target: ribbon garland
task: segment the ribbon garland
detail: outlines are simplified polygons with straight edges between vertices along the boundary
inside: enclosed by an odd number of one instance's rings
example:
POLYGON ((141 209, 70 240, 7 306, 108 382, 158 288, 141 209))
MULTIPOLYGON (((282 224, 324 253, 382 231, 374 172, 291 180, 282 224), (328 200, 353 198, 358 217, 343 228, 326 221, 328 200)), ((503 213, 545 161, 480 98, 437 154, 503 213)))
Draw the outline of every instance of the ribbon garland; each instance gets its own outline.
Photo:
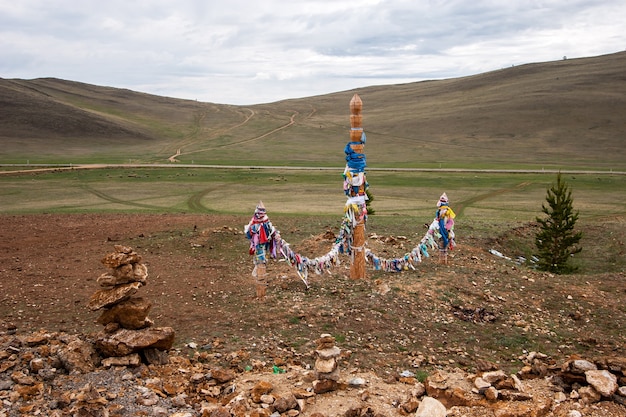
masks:
POLYGON ((410 269, 415 270, 415 264, 422 263, 422 257, 429 257, 428 248, 435 250, 438 246, 435 240, 436 235, 435 231, 429 228, 429 229, 421 240, 420 243, 402 257, 389 259, 379 257, 369 250, 366 251, 366 257, 367 261, 373 264, 375 270, 382 270, 386 272, 401 272, 410 269))
POLYGON ((289 243, 282 238, 279 230, 274 227, 266 216, 259 219, 259 206, 250 222, 244 229, 245 235, 250 241, 250 254, 255 256, 254 261, 255 265, 267 262, 266 252, 269 252, 271 257, 275 259, 281 257, 294 267, 298 275, 308 289, 309 288, 308 273, 312 271, 319 275, 341 264, 339 256, 344 253, 350 255, 356 250, 363 250, 363 248, 356 248, 352 246, 352 231, 361 217, 366 215, 364 208, 359 211, 357 204, 347 204, 339 234, 329 252, 321 257, 309 258, 294 251, 289 243))
POLYGON ((308 274, 310 270, 320 275, 324 272, 330 273, 330 269, 341 264, 339 255, 344 253, 351 254, 354 248, 352 246, 352 232, 353 228, 356 224, 356 216, 353 212, 353 208, 351 206, 345 210, 345 215, 340 230, 339 234, 329 252, 322 256, 314 258, 308 258, 292 250, 291 245, 282 238, 278 230, 273 236, 273 244, 277 249, 277 253, 281 255, 290 265, 294 267, 298 275, 305 285, 308 290, 309 287, 308 274))
POLYGON ((438 217, 434 219, 429 228, 418 244, 412 250, 401 257, 388 259, 379 257, 368 248, 352 246, 352 233, 361 216, 367 216, 363 206, 349 203, 345 207, 343 220, 337 237, 329 252, 322 256, 314 258, 309 258, 294 251, 289 243, 281 237, 280 231, 276 229, 266 217, 260 221, 253 218, 245 230, 246 235, 251 243, 250 253, 255 255, 254 264, 267 262, 266 252, 269 252, 271 257, 276 259, 279 255, 295 268, 296 272, 307 288, 309 288, 308 273, 312 271, 320 275, 341 264, 340 255, 345 254, 353 256, 354 252, 365 250, 366 261, 373 265, 374 270, 381 270, 387 272, 401 272, 410 269, 415 270, 415 265, 422 262, 422 257, 429 257, 428 250, 441 249, 436 241, 443 238, 441 231, 445 229, 448 239, 445 247, 452 249, 456 246, 454 239, 453 220, 455 216, 451 209, 447 207, 448 216, 444 223, 445 227, 442 229, 439 216, 441 209, 438 210, 438 217))
POLYGON ((378 257, 370 251, 366 253, 367 260, 371 262, 376 270, 382 270, 386 272, 401 272, 410 268, 415 269, 414 264, 421 262, 422 256, 429 258, 428 249, 444 251, 451 250, 456 247, 454 228, 454 218, 457 216, 449 206, 447 194, 443 193, 438 202, 435 217, 419 244, 408 253, 401 258, 385 259, 378 257), (437 243, 438 239, 442 242, 441 246, 437 243))

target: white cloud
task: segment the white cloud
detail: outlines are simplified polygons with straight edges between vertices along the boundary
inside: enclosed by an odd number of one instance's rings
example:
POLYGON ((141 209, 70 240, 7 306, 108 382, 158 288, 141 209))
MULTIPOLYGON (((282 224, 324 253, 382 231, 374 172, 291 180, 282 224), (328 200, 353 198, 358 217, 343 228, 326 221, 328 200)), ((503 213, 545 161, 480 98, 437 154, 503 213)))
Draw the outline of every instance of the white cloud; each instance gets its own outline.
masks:
POLYGON ((161 95, 232 104, 251 104, 327 93, 365 86, 464 76, 518 64, 597 55, 625 50, 626 38, 621 18, 626 15, 626 3, 620 0, 514 0, 506 2, 483 0, 469 2, 462 0, 376 0, 353 2, 341 0, 228 0, 186 0, 86 1, 0 0, 0 78, 53 77, 130 89, 161 95))

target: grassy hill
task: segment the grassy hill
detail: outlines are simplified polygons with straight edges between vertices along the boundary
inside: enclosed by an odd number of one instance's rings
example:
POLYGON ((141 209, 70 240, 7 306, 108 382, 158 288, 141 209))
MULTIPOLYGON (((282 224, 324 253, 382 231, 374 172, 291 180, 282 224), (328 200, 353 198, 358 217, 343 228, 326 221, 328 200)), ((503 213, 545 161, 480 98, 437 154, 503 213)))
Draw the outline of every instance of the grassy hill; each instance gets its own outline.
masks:
POLYGON ((121 163, 125 162, 164 163, 174 154, 180 163, 257 165, 340 166, 344 163, 343 147, 349 138, 349 100, 357 92, 364 102, 364 125, 368 140, 366 150, 369 167, 526 168, 626 169, 626 69, 626 52, 602 56, 523 65, 468 77, 385 86, 376 86, 311 97, 250 106, 234 106, 168 98, 109 87, 103 87, 56 79, 0 79, 0 163, 121 163))

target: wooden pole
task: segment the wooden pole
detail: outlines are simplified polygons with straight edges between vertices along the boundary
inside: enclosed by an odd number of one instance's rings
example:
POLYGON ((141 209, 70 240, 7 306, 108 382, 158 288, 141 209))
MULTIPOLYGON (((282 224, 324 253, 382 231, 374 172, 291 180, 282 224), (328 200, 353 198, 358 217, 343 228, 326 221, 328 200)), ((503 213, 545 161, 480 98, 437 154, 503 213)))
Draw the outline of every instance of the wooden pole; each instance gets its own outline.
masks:
POLYGON ((353 279, 364 279, 366 276, 365 242, 365 224, 362 218, 355 227, 353 233, 353 258, 349 276, 353 279))
POLYGON ((273 227, 267 216, 265 207, 261 200, 257 205, 253 216, 249 223, 245 226, 244 231, 251 244, 250 250, 250 254, 254 256, 254 268, 251 274, 255 281, 256 293, 256 299, 263 300, 266 294, 267 284, 267 274, 266 269, 267 253, 267 249, 273 236, 273 227))
POLYGON ((447 248, 444 248, 439 250, 439 262, 442 264, 448 264, 447 253, 447 248))
POLYGON ((266 294, 267 284, 267 279, 266 264, 260 263, 255 266, 255 270, 256 294, 257 299, 264 300, 266 294))
MULTIPOLYGON (((350 272, 351 279, 363 279, 366 277, 365 236, 365 225, 366 207, 363 199, 363 204, 358 204, 358 211, 355 215, 357 223, 353 230, 352 262, 350 272)), ((363 143, 362 110, 362 99, 355 93, 350 102, 350 109, 351 113, 350 118, 351 125, 350 138, 351 143, 350 147, 355 152, 363 155, 364 141, 363 143)), ((365 180, 359 187, 357 195, 361 196, 365 196, 366 192, 365 187, 365 180)))

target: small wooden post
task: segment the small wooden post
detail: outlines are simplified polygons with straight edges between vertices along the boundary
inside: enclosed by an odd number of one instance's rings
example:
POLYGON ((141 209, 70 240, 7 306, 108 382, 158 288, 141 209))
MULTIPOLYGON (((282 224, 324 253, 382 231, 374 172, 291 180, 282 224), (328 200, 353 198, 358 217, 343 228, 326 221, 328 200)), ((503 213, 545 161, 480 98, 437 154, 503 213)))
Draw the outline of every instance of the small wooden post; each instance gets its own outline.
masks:
POLYGON ((259 201, 252 218, 248 224, 244 228, 244 232, 246 236, 250 241, 250 246, 249 253, 254 256, 254 267, 252 274, 255 281, 256 293, 257 299, 263 300, 266 294, 267 284, 267 274, 266 269, 267 253, 274 238, 274 228, 267 216, 265 207, 262 201, 259 201))
POLYGON ((442 264, 448 264, 447 253, 447 248, 444 248, 439 250, 439 263, 442 264))
POLYGON ((267 284, 267 279, 266 264, 260 263, 255 266, 255 270, 256 296, 258 300, 264 300, 266 294, 267 284))
MULTIPOLYGON (((354 213, 358 223, 353 229, 352 265, 351 263, 350 276, 353 279, 363 279, 366 277, 365 236, 365 225, 366 207, 363 199, 363 204, 358 206, 358 213, 354 213)), ((363 143, 362 110, 362 99, 355 93, 350 102, 350 109, 351 113, 350 118, 351 127, 350 136, 351 143, 350 147, 356 153, 363 154, 364 142, 363 143)), ((365 180, 359 187, 357 195, 362 196, 366 196, 365 184, 365 180)))
POLYGON ((450 207, 447 194, 444 192, 441 196, 437 204, 436 220, 439 225, 439 231, 442 237, 439 244, 439 262, 442 264, 448 264, 448 250, 454 247, 454 233, 453 229, 454 225, 454 219, 456 215, 450 207))

